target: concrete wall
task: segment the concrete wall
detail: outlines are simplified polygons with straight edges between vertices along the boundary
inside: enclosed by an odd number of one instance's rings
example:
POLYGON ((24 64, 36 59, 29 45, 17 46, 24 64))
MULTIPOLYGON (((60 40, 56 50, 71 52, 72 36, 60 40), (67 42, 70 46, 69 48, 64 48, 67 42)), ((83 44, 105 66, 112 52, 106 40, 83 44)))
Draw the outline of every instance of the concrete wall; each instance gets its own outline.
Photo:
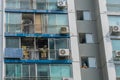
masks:
POLYGON ((115 69, 114 63, 111 63, 110 60, 112 60, 112 47, 110 38, 109 33, 109 29, 107 16, 106 1, 104 0, 96 0, 96 7, 97 5, 96 10, 97 16, 96 14, 97 22, 97 26, 99 45, 100 54, 101 62, 101 67, 103 75, 103 80, 116 80, 115 69))
POLYGON ((81 73, 80 69, 80 65, 79 52, 78 43, 78 39, 77 35, 78 37, 77 30, 76 22, 75 9, 74 0, 67 0, 68 4, 68 13, 69 23, 70 33, 71 37, 70 35, 70 41, 71 45, 69 46, 71 46, 72 60, 72 65, 73 71, 72 69, 73 73, 73 80, 83 80, 81 79, 81 75, 80 71, 81 73))
POLYGON ((3 38, 2 33, 3 35, 2 31, 3 33, 2 26, 3 28, 2 19, 2 0, 0 0, 0 80, 2 80, 2 72, 3 68, 2 70, 3 62, 3 56, 2 58, 3 54, 3 50, 2 45, 3 45, 2 40, 3 38))
POLYGON ((96 58, 96 62, 97 66, 96 68, 89 68, 85 69, 81 68, 81 76, 82 80, 103 80, 102 76, 102 72, 100 59, 99 55, 100 57, 99 47, 98 38, 97 34, 98 35, 97 31, 96 20, 96 15, 95 10, 96 12, 95 7, 96 7, 95 3, 95 0, 75 0, 76 10, 87 10, 91 11, 92 19, 93 20, 84 20, 80 21, 82 20, 77 20, 77 25, 78 33, 93 33, 96 41, 95 43, 91 43, 81 44, 79 42, 79 49, 80 59, 82 55, 83 56, 86 56, 91 57, 91 56, 96 58))

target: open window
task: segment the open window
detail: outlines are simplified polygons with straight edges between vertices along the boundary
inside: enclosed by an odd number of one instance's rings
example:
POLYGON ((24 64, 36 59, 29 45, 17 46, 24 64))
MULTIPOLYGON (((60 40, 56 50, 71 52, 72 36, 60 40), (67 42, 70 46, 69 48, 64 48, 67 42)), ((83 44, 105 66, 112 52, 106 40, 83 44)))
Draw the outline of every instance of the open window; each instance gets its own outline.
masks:
POLYGON ((91 12, 88 10, 83 10, 85 11, 79 10, 77 10, 76 14, 77 12, 77 20, 91 20, 91 12))
POLYGON ((27 14, 23 13, 22 16, 22 31, 25 33, 34 33, 34 18, 33 14, 27 14))
POLYGON ((91 68, 89 67, 95 68, 96 66, 96 58, 94 57, 90 57, 84 56, 82 57, 81 58, 81 67, 84 68, 91 68))
POLYGON ((89 33, 79 33, 79 42, 82 43, 95 43, 94 36, 93 34, 89 33))

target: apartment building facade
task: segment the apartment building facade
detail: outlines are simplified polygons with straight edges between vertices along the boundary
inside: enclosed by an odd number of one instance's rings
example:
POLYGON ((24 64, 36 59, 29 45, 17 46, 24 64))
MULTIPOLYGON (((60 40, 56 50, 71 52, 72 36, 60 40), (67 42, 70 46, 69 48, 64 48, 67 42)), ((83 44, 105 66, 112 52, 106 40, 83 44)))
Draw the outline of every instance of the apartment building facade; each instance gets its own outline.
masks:
POLYGON ((2 37, 3 43, 2 47, 3 51, 1 50, 4 55, 2 59, 4 64, 2 65, 3 67, 1 71, 3 70, 3 73, 1 79, 4 80, 57 80, 74 79, 80 79, 78 75, 73 76, 73 72, 77 74, 80 74, 80 70, 76 71, 76 68, 79 69, 78 67, 80 63, 79 62, 79 57, 76 58, 77 55, 79 55, 77 44, 77 31, 76 27, 72 27, 73 25, 75 26, 75 22, 71 22, 70 18, 74 20, 75 20, 74 1, 60 0, 3 0, 3 6, 2 10, 4 15, 3 22, 4 28, 3 26, 2 32, 3 30, 3 35, 2 37), (74 56, 72 57, 74 50, 75 50, 74 56), (71 45, 75 45, 74 47, 71 45))
POLYGON ((119 46, 120 40, 119 34, 120 30, 119 27, 120 19, 120 15, 119 11, 120 1, 118 0, 60 0, 1 0, 0 5, 0 53, 1 51, 0 58, 0 80, 119 80, 120 76, 119 56, 119 52, 120 48, 119 46))

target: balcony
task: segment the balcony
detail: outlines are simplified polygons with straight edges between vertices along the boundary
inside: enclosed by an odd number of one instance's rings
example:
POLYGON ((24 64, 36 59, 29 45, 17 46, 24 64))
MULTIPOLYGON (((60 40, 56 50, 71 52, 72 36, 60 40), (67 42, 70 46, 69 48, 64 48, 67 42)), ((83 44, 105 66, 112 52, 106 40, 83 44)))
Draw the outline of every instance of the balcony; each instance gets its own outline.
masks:
POLYGON ((33 49, 29 50, 31 49, 25 49, 27 50, 23 49, 22 52, 23 53, 17 54, 20 52, 16 52, 18 51, 14 48, 6 48, 5 51, 5 58, 13 59, 17 59, 30 60, 70 60, 71 59, 71 55, 69 49, 68 50, 68 51, 63 54, 58 51, 60 50, 51 50, 53 49, 49 50, 48 48, 48 52, 44 52, 46 51, 44 50, 43 49, 44 53, 40 50, 31 50, 33 49))
POLYGON ((19 63, 5 63, 5 80, 62 80, 64 78, 71 78, 72 76, 71 64, 35 64, 37 63, 32 64, 28 64, 22 63, 23 64, 19 63))
MULTIPOLYGON (((29 77, 17 78, 10 78, 8 77, 3 80, 64 80, 62 79, 67 80, 69 80, 67 79, 72 80, 74 79, 70 78, 66 78, 62 77, 64 78, 58 77, 44 77, 40 76, 42 77, 29 77)), ((118 78, 117 80, 119 80, 118 78)))
POLYGON ((66 5, 62 8, 59 8, 57 4, 57 0, 35 0, 37 1, 33 0, 6 0, 6 9, 21 9, 19 10, 24 9, 29 9, 34 10, 32 9, 43 10, 67 10, 67 1, 64 0, 63 4, 64 2, 65 4, 66 5))
POLYGON ((108 12, 120 12, 120 1, 118 0, 107 0, 107 8, 108 12))
POLYGON ((42 34, 40 33, 45 34, 60 34, 61 30, 61 28, 65 27, 67 29, 64 31, 66 35, 69 31, 68 26, 69 25, 50 25, 50 26, 46 24, 47 25, 43 24, 6 24, 6 32, 8 33, 12 33, 16 34, 17 33, 21 33, 32 34, 37 33, 42 34))
POLYGON ((60 77, 44 77, 40 76, 42 77, 28 77, 16 78, 6 77, 5 80, 62 80, 62 78, 60 77))

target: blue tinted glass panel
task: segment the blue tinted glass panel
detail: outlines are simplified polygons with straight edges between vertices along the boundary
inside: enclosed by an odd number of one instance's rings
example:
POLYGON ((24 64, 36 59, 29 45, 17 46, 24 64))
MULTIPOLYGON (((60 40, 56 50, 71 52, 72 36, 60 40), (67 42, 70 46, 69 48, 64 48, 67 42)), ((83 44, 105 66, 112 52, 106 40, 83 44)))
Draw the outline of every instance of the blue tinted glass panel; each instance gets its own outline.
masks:
POLYGON ((113 50, 120 50, 120 40, 112 40, 112 46, 113 50))

